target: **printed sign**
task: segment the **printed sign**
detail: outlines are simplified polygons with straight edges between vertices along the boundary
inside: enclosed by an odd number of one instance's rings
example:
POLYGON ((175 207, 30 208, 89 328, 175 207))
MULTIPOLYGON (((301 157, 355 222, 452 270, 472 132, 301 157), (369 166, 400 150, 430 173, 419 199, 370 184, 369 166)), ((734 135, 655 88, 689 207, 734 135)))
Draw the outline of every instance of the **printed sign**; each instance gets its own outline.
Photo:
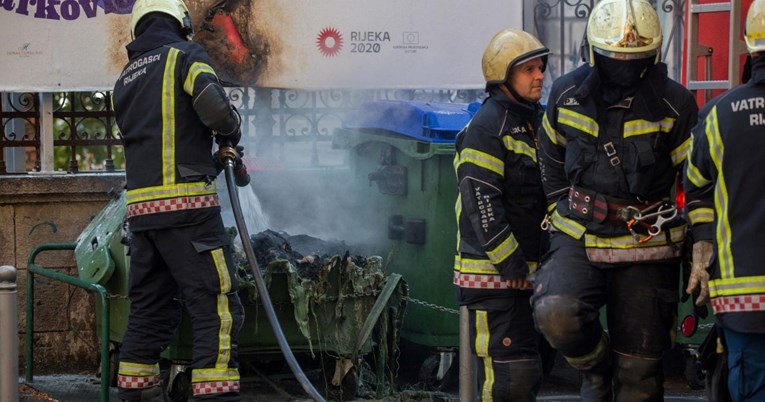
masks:
MULTIPOLYGON (((196 34, 193 39, 206 48, 220 77, 229 85, 303 89, 392 89, 399 88, 470 89, 484 87, 480 57, 490 38, 502 28, 522 28, 522 2, 498 0, 230 0, 187 0, 196 34)), ((109 90, 127 62, 124 46, 130 41, 130 13, 134 0, 0 0, 0 62, 3 72, 0 76, 0 91, 40 91, 109 90)))

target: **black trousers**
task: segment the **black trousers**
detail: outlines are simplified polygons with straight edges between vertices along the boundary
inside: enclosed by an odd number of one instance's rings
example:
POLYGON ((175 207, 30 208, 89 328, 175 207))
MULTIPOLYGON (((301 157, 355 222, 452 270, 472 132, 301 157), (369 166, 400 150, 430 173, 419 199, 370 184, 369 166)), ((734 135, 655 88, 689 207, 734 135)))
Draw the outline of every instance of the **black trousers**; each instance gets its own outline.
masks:
MULTIPOLYGON (((606 321, 612 349, 621 353, 649 357, 660 357, 663 352, 671 348, 676 330, 677 305, 679 297, 680 262, 651 262, 604 268, 591 264, 585 252, 584 243, 557 231, 551 239, 551 249, 534 278, 535 290, 532 301, 535 307, 544 297, 563 296, 577 301, 591 310, 590 314, 582 314, 579 330, 574 332, 583 336, 591 336, 602 331, 599 313, 601 307, 606 306, 606 321)), ((585 350, 575 350, 569 351, 558 348, 565 355, 572 352, 574 356, 590 352, 585 350)), ((600 339, 598 335, 589 340, 593 345, 600 339)))
POLYGON ((540 334, 535 330, 529 298, 531 294, 507 299, 506 309, 483 310, 478 306, 469 306, 469 317, 471 350, 478 358, 477 372, 479 381, 478 390, 481 401, 512 402, 533 401, 538 391, 541 380, 541 360, 539 354, 540 334))
MULTIPOLYGON (((680 262, 649 262, 604 267, 589 262, 583 242, 558 232, 551 238, 551 250, 534 278, 535 291, 532 300, 536 325, 547 339, 571 364, 586 375, 611 373, 611 361, 616 362, 613 384, 616 400, 628 400, 634 395, 643 395, 640 400, 661 400, 663 393, 663 374, 660 360, 664 351, 671 348, 675 336, 680 270, 680 262), (606 310, 605 327, 608 331, 608 337, 604 338, 604 325, 600 313, 603 306, 606 310)), ((608 380, 603 386, 610 388, 612 384, 608 380)))
POLYGON ((133 233, 130 248, 129 296, 131 301, 130 314, 120 353, 120 366, 118 378, 121 399, 140 400, 140 391, 158 384, 160 353, 169 346, 181 318, 181 309, 184 305, 192 319, 193 335, 192 390, 197 400, 239 401, 239 378, 237 356, 237 335, 244 318, 244 311, 238 296, 238 280, 231 258, 230 241, 219 215, 193 226, 137 232, 133 233))

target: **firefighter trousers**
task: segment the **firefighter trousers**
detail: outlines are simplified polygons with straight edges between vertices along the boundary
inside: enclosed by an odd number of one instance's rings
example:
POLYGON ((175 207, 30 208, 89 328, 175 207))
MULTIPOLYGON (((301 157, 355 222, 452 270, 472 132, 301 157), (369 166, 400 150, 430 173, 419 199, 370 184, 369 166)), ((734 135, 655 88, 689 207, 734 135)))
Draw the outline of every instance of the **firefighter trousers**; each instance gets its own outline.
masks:
POLYGON ((540 334, 535 330, 528 295, 508 298, 506 309, 481 309, 479 305, 469 306, 469 317, 471 350, 478 358, 478 383, 479 401, 512 402, 534 401, 540 385, 542 373, 541 360, 539 354, 539 344, 540 334))
POLYGON ((127 329, 120 350, 118 381, 121 400, 140 401, 142 391, 159 385, 159 365, 160 353, 169 346, 181 318, 181 310, 184 306, 191 318, 193 331, 192 389, 195 400, 239 401, 239 378, 237 356, 237 335, 244 318, 244 311, 238 296, 238 279, 232 262, 229 237, 225 231, 220 214, 193 226, 136 232, 132 234, 130 250, 129 294, 131 306, 127 329))
POLYGON ((551 248, 533 279, 535 290, 532 300, 535 323, 550 344, 560 352, 570 364, 581 371, 586 377, 588 373, 613 373, 613 378, 598 378, 605 389, 592 391, 597 394, 608 395, 612 386, 617 401, 626 401, 636 395, 642 395, 640 400, 663 400, 663 377, 661 358, 663 352, 671 348, 675 333, 677 304, 679 300, 679 262, 646 262, 607 267, 596 266, 589 261, 583 242, 556 231, 551 240, 551 248), (606 306, 607 337, 601 323, 600 308, 606 306))

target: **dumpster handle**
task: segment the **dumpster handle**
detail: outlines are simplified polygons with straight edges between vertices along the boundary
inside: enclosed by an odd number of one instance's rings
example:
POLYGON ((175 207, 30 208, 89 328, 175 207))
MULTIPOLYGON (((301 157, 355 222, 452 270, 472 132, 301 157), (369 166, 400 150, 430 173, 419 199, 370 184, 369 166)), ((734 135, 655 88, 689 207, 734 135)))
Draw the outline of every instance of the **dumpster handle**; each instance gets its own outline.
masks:
POLYGON ((34 248, 30 254, 27 265, 27 276, 25 354, 25 382, 33 382, 34 310, 34 275, 37 274, 75 286, 82 288, 89 292, 97 294, 102 304, 102 311, 101 315, 102 323, 101 331, 100 388, 100 402, 109 402, 109 388, 110 384, 109 371, 109 341, 110 319, 108 294, 103 286, 90 283, 74 277, 41 267, 35 263, 36 256, 44 251, 74 250, 77 243, 44 243, 34 248))
POLYGON ((249 236, 240 205, 234 177, 234 167, 235 161, 231 155, 236 155, 236 151, 230 154, 218 151, 224 156, 226 182, 233 213, 245 253, 258 289, 262 304, 282 352, 289 366, 306 393, 315 401, 320 402, 326 401, 311 383, 297 362, 282 330, 271 301, 267 286, 259 271, 255 255, 249 240, 249 236))

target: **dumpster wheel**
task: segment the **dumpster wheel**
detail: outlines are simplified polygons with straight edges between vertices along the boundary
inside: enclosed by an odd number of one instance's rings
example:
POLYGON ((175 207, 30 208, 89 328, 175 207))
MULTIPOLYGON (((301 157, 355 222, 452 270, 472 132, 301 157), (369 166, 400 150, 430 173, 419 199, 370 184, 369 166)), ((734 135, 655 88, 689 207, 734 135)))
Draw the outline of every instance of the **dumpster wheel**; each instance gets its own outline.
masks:
POLYGON ((694 348, 688 348, 683 350, 684 364, 684 369, 683 376, 691 390, 699 390, 705 388, 705 378, 706 376, 702 370, 701 365, 698 359, 698 351, 694 348))
POLYGON ((187 402, 192 395, 190 369, 184 369, 188 366, 182 365, 171 365, 171 368, 162 371, 162 387, 166 392, 164 398, 165 402, 187 402))
POLYGON ((425 359, 420 367, 418 374, 418 381, 424 384, 426 388, 431 391, 443 391, 451 388, 457 384, 458 366, 453 359, 455 352, 444 352, 440 353, 431 354, 425 359))

